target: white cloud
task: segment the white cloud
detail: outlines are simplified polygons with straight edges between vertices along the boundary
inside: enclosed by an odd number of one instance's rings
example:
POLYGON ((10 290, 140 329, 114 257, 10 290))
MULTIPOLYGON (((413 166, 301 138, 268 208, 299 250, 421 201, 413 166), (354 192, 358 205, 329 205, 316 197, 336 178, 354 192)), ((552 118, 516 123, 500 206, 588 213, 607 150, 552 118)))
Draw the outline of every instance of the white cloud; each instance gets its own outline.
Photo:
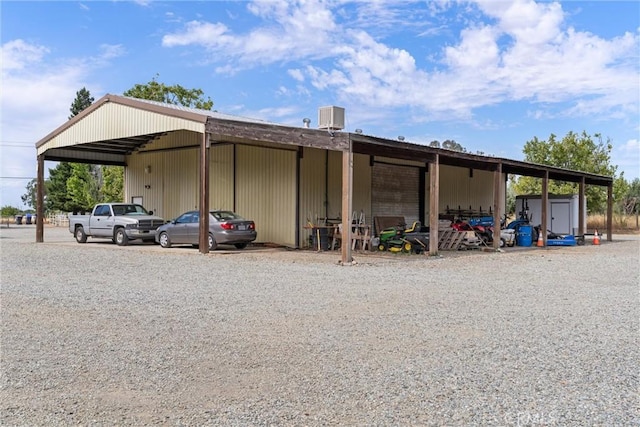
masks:
MULTIPOLYGON (((216 72, 232 74, 262 64, 300 61, 307 65, 287 71, 297 84, 307 81, 317 90, 334 92, 346 103, 374 106, 379 108, 404 106, 418 109, 421 120, 472 118, 474 109, 507 101, 525 100, 540 103, 536 116, 543 117, 552 115, 573 116, 594 115, 616 117, 630 113, 638 102, 637 58, 638 34, 625 34, 609 40, 572 28, 565 28, 564 12, 560 3, 537 3, 531 0, 503 1, 485 0, 477 2, 477 14, 466 9, 463 20, 474 19, 457 34, 458 42, 442 47, 439 68, 430 69, 418 67, 414 55, 420 53, 398 48, 382 41, 380 35, 401 27, 403 13, 422 14, 430 21, 424 28, 436 28, 444 25, 436 19, 442 11, 452 6, 449 1, 423 8, 377 2, 356 4, 355 11, 347 12, 345 4, 319 1, 300 2, 278 1, 248 3, 247 9, 264 23, 243 34, 236 34, 223 24, 198 21, 187 23, 182 29, 164 36, 162 45, 169 47, 197 45, 207 48, 215 59, 226 62, 215 66, 216 72)), ((415 33, 424 36, 425 30, 421 29, 415 33)))
POLYGON ((625 144, 620 147, 620 151, 632 154, 635 154, 636 156, 640 156, 640 140, 636 139, 630 139, 632 140, 628 140, 625 144))
POLYGON ((286 72, 296 81, 302 82, 305 80, 304 75, 302 70, 298 69, 291 69, 286 72))
POLYGON ((101 44, 100 49, 101 53, 100 58, 104 60, 108 60, 123 56, 126 52, 126 50, 121 44, 115 45, 105 44, 101 44))
MULTIPOLYGON (((331 12, 323 2, 312 1, 297 3, 272 1, 251 3, 246 7, 252 14, 274 23, 256 28, 245 34, 234 34, 225 24, 200 21, 189 21, 182 30, 165 35, 162 40, 163 47, 171 47, 195 45, 205 47, 216 59, 221 54, 228 58, 237 58, 238 63, 234 65, 234 70, 260 64, 288 61, 309 57, 314 58, 323 58, 333 55, 333 38, 336 25, 331 12)), ((216 67, 221 71, 229 71, 228 67, 216 67)))
POLYGON ((29 64, 39 62, 49 51, 46 47, 38 45, 30 44, 20 39, 7 42, 1 46, 2 67, 3 75, 6 71, 15 70, 20 70, 29 64))
MULTIPOLYGON (((97 55, 83 59, 69 58, 52 60, 49 56, 50 51, 48 47, 19 40, 10 40, 2 45, 2 77, 0 95, 0 126, 3 144, 0 165, 2 176, 11 177, 35 177, 35 168, 36 158, 35 143, 62 124, 68 119, 70 106, 77 91, 83 87, 88 88, 96 99, 101 90, 100 86, 87 81, 90 72, 107 64, 109 60, 124 54, 124 48, 120 45, 100 45, 97 55)), ((3 200, 15 206, 24 192, 26 180, 1 180, 0 187, 3 200)))

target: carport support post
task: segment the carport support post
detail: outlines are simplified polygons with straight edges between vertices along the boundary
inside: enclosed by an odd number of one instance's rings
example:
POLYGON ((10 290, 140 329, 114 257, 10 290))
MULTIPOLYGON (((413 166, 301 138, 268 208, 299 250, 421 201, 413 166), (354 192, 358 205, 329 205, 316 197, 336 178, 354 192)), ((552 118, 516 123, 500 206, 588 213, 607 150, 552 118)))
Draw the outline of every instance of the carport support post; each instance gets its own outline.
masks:
POLYGON ((586 231, 585 226, 585 179, 586 178, 582 177, 579 186, 579 191, 578 204, 579 202, 578 213, 579 216, 578 221, 578 235, 583 236, 583 240, 586 231))
POLYGON ((613 228, 612 224, 613 214, 613 181, 608 185, 607 192, 607 216, 606 220, 607 224, 607 241, 612 241, 612 232, 613 228))
POLYGON ((439 154, 435 154, 433 162, 429 164, 429 186, 430 190, 429 197, 429 255, 434 256, 438 254, 439 232, 438 228, 439 224, 439 154))
POLYGON ((493 207, 494 212, 493 215, 494 226, 493 229, 493 248, 498 249, 500 245, 500 218, 502 214, 501 208, 502 204, 501 201, 503 193, 500 191, 502 180, 502 163, 498 163, 495 171, 494 172, 493 207))
POLYGON ((199 252, 206 255, 209 251, 208 237, 209 233, 209 159, 210 135, 205 130, 200 147, 200 192, 199 196, 200 202, 199 217, 200 215, 199 226, 199 252))
POLYGON ((37 173, 36 196, 36 242, 40 243, 44 241, 43 237, 44 211, 44 155, 37 155, 37 173))
POLYGON ((547 216, 548 205, 549 203, 548 190, 549 172, 545 170, 542 182, 541 207, 541 222, 539 232, 542 236, 543 242, 543 246, 546 246, 547 238, 548 219, 547 216))
POLYGON ((342 152, 342 233, 341 256, 341 261, 342 265, 352 264, 351 243, 351 221, 352 199, 352 186, 353 166, 351 140, 349 143, 349 149, 342 152))

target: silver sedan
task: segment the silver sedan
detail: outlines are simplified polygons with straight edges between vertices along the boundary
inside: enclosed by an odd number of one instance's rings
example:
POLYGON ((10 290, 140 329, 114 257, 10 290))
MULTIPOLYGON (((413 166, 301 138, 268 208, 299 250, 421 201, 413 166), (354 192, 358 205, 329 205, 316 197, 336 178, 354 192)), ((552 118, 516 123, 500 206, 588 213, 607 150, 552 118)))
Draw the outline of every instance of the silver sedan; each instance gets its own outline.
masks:
MULTIPOLYGON (((246 219, 231 211, 212 210, 209 217, 209 250, 215 250, 219 244, 230 244, 239 249, 243 249, 256 239, 257 235, 254 222, 246 219)), ((164 248, 168 248, 175 244, 190 244, 197 247, 199 243, 199 211, 189 211, 161 226, 157 229, 155 240, 164 248)))

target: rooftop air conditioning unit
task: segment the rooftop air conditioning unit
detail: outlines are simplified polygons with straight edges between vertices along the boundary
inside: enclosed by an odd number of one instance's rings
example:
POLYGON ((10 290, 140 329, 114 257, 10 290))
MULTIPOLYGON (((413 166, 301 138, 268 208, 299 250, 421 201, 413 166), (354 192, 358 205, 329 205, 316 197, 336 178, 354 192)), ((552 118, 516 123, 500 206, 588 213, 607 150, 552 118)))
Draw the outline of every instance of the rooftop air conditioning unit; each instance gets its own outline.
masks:
POLYGON ((321 129, 336 130, 340 130, 344 129, 345 125, 345 109, 341 107, 331 106, 321 107, 320 106, 318 114, 318 127, 321 129))

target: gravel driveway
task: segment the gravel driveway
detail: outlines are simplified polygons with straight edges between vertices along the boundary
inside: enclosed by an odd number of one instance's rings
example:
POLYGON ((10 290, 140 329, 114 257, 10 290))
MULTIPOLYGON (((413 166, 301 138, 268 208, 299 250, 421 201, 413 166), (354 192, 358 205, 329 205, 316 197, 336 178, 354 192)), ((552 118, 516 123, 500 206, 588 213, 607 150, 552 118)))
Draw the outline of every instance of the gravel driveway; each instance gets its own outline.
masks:
POLYGON ((627 426, 640 424, 639 376, 639 302, 640 240, 632 239, 578 247, 445 254, 441 257, 355 254, 356 266, 338 266, 339 254, 263 249, 218 251, 204 256, 191 248, 164 249, 154 245, 117 246, 102 242, 76 243, 65 228, 45 228, 45 243, 35 244, 35 227, 0 229, 1 271, 1 341, 0 424, 4 426, 444 426, 627 426))

